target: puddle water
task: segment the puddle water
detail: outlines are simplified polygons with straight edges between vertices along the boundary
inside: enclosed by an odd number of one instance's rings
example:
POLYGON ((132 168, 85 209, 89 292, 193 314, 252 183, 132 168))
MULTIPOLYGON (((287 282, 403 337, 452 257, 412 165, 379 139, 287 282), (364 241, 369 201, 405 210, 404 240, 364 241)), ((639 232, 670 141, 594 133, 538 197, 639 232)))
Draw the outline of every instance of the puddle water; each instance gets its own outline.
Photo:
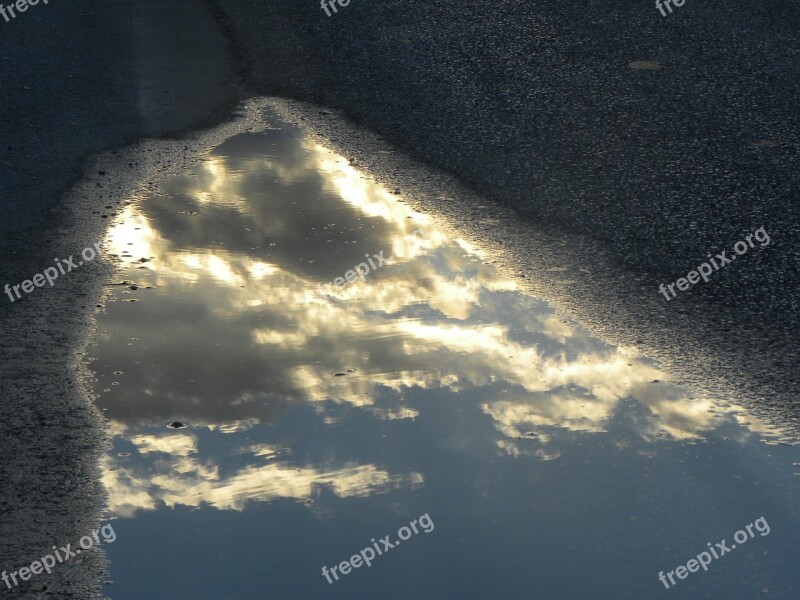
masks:
POLYGON ((108 547, 113 583, 104 590, 116 599, 329 598, 598 598, 653 598, 664 592, 680 598, 790 598, 800 582, 794 566, 798 525, 799 448, 764 443, 769 428, 734 402, 716 403, 670 382, 651 361, 592 337, 496 272, 471 244, 414 210, 333 153, 276 119, 273 128, 228 139, 195 168, 130 206, 109 232, 107 246, 121 261, 119 280, 110 285, 92 353, 97 403, 107 417, 114 444, 103 465, 117 541, 108 547), (771 529, 665 591, 658 571, 671 571, 763 515, 771 529), (339 564, 388 535, 396 542, 399 528, 426 514, 405 542, 346 574, 339 564), (321 567, 340 569, 330 584, 321 567))

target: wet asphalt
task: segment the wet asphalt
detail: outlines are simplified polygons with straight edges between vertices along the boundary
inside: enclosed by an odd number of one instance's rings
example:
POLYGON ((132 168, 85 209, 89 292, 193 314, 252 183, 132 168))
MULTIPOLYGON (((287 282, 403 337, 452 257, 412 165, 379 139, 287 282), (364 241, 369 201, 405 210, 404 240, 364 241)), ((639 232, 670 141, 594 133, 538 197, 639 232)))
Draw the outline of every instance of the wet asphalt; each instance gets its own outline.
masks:
MULTIPOLYGON (((142 170, 142 161, 99 167, 90 156, 102 150, 122 147, 142 136, 165 136, 225 118, 237 97, 235 64, 228 41, 215 22, 213 6, 186 0, 159 2, 53 2, 31 6, 8 22, 0 16, 0 99, 4 110, 0 123, 0 205, 0 269, 2 284, 17 285, 52 265, 54 257, 64 259, 103 239, 107 219, 121 203, 123 173, 138 182, 180 160, 180 150, 160 159, 159 167, 142 170), (66 193, 78 179, 86 184, 67 198, 66 193)), ((86 392, 82 353, 93 326, 94 308, 112 271, 104 257, 60 278, 53 287, 39 288, 12 303, 4 293, 0 309, 0 570, 13 572, 45 554, 54 545, 73 544, 100 524, 106 493, 100 478, 99 462, 104 449, 103 419, 86 392)), ((101 553, 94 553, 68 578, 59 580, 65 569, 33 577, 10 590, 2 583, 2 594, 17 598, 36 598, 50 584, 47 598, 97 598, 107 562, 101 553)))
MULTIPOLYGON (((7 23, 0 19, 0 159, 3 165, 0 263, 6 281, 14 284, 38 272, 56 256, 64 257, 100 239, 103 223, 87 208, 85 220, 57 202, 72 181, 88 173, 86 156, 147 135, 162 136, 221 120, 238 97, 238 76, 247 75, 250 93, 279 93, 336 108, 418 159, 449 172, 499 206, 510 207, 531 230, 581 237, 604 258, 579 300, 614 298, 595 303, 595 319, 633 324, 627 339, 659 332, 653 343, 678 356, 684 347, 718 357, 736 382, 754 381, 765 400, 778 396, 784 417, 797 418, 800 265, 798 203, 798 31, 800 6, 789 1, 705 3, 693 0, 663 18, 651 2, 547 3, 354 0, 329 18, 315 2, 217 0, 235 49, 212 20, 217 9, 203 2, 88 2, 41 4, 7 23), (755 249, 668 304, 658 294, 658 284, 673 281, 762 226, 770 234, 770 246, 755 249), (633 61, 654 61, 645 69, 630 67, 633 61)), ((94 476, 101 432, 75 372, 75 354, 91 325, 90 310, 104 272, 100 263, 65 281, 60 293, 2 305, 3 398, 0 439, 0 559, 17 567, 42 549, 78 538, 98 518, 102 493, 94 476)), ((94 170, 91 184, 103 194, 104 183, 94 170)), ((84 597, 97 579, 87 573, 84 597)))
POLYGON ((334 107, 426 163, 444 169, 495 202, 512 208, 523 221, 562 236, 579 235, 605 257, 603 266, 587 265, 596 275, 585 293, 597 299, 591 320, 637 322, 619 341, 633 343, 651 337, 651 349, 668 347, 673 360, 695 362, 694 355, 704 355, 741 386, 754 382, 742 395, 780 403, 780 412, 794 416, 800 386, 798 296, 800 289, 800 229, 798 190, 798 75, 800 8, 796 3, 688 2, 663 18, 652 2, 561 3, 500 1, 439 2, 354 0, 329 17, 315 2, 219 0, 257 92, 288 95, 334 107), (763 226, 771 244, 755 248, 668 302, 658 290, 709 260, 763 226))

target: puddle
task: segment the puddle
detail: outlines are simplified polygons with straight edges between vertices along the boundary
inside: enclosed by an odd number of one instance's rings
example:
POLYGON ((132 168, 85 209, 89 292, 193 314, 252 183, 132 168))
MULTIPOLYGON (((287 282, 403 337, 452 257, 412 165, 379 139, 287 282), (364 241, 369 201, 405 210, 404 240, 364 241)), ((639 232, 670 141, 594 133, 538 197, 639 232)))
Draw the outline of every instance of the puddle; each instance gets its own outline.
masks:
POLYGON ((98 315, 99 336, 92 350, 97 404, 108 419, 113 444, 102 465, 118 542, 108 548, 113 584, 105 590, 117 600, 149 598, 361 598, 373 593, 385 598, 651 598, 663 592, 658 571, 670 571, 763 515, 772 529, 670 589, 673 597, 758 597, 762 590, 795 590, 794 542, 798 528, 798 448, 775 444, 768 427, 735 402, 717 403, 671 382, 650 360, 592 337, 500 274, 475 247, 425 216, 295 128, 275 120, 273 129, 231 137, 195 168, 124 209, 110 230, 107 244, 121 265, 98 315), (321 570, 338 564, 425 513, 436 526, 329 584, 321 570))

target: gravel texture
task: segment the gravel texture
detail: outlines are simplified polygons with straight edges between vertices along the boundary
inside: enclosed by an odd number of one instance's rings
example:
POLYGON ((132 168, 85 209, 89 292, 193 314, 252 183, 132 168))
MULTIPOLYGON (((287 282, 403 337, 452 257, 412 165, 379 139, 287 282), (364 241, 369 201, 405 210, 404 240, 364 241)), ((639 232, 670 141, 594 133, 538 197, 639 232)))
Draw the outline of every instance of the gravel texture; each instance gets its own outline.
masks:
MULTIPOLYGON (((474 0, 469 2, 353 0, 328 18, 317 3, 282 0, 215 0, 225 15, 255 93, 277 93, 335 108, 420 160, 451 173, 482 196, 511 209, 536 234, 585 237, 580 251, 555 241, 548 247, 517 248, 548 255, 584 285, 580 296, 564 300, 571 310, 621 343, 638 344, 649 353, 676 364, 692 364, 701 358, 714 375, 736 383, 745 397, 775 404, 779 412, 794 415, 800 387, 798 300, 800 288, 800 221, 798 145, 799 4, 786 1, 755 3, 738 0, 722 3, 689 2, 663 18, 652 2, 559 3, 474 0), (728 249, 761 226, 769 233, 771 245, 751 251, 668 303, 658 291, 659 283, 672 283, 712 255, 728 249)), ((528 278, 548 278, 541 272, 527 272, 528 278)), ((357 155, 357 139, 349 147, 357 155)))

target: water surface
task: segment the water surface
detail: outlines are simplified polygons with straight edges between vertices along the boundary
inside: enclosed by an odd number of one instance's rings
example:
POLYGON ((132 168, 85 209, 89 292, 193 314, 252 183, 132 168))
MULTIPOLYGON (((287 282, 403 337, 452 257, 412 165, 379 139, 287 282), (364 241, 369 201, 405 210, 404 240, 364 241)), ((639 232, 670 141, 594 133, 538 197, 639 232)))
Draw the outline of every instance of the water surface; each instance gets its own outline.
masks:
POLYGON ((799 448, 774 443, 769 428, 732 399, 716 402, 668 380, 655 364, 631 350, 610 345, 556 314, 546 302, 524 294, 463 238, 411 208, 343 159, 276 118, 273 129, 236 136, 220 146, 197 167, 133 203, 110 230, 107 244, 120 261, 119 280, 112 282, 93 351, 97 402, 108 418, 114 445, 103 464, 118 539, 108 547, 114 583, 106 591, 114 599, 505 598, 798 598, 797 560, 799 448), (667 590, 657 578, 763 515, 772 528, 667 590), (426 513, 434 526, 330 584, 321 571, 341 562, 426 513), (370 258, 375 269, 347 286, 330 284, 370 258))

